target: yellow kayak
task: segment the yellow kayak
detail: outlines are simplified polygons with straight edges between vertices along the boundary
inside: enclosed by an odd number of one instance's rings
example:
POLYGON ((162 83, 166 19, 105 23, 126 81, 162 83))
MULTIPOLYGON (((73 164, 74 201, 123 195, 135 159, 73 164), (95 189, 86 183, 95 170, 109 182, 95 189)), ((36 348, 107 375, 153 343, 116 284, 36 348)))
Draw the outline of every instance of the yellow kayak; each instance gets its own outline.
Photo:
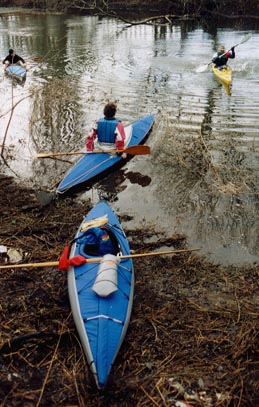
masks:
POLYGON ((214 63, 212 66, 212 71, 215 76, 222 84, 226 85, 230 85, 232 80, 232 69, 227 66, 225 66, 221 69, 218 69, 214 63))

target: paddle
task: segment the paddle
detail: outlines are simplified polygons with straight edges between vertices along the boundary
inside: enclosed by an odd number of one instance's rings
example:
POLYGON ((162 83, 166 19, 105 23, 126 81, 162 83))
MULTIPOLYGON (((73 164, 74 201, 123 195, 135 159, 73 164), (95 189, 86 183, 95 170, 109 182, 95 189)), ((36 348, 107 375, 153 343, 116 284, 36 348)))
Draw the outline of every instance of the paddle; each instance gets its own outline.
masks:
MULTIPOLYGON (((134 258, 151 256, 155 256, 171 254, 173 254, 184 253, 201 250, 198 248, 194 249, 171 250, 159 252, 152 252, 140 254, 124 255, 118 257, 121 259, 134 258)), ((3 265, 5 266, 0 265, 0 269, 21 268, 27 268, 48 267, 54 267, 59 265, 59 261, 52 261, 48 262, 35 263, 19 264, 15 264, 3 265)), ((102 256, 97 258, 85 258, 85 263, 94 263, 99 262, 102 260, 102 256)))
MULTIPOLYGON (((250 34, 249 34, 243 38, 239 43, 230 48, 230 49, 223 54, 218 57, 220 58, 225 55, 231 50, 231 48, 234 48, 246 42, 250 39, 252 35, 250 34)), ((206 71, 207 67, 213 63, 212 60, 211 62, 201 66, 196 69, 196 73, 201 73, 205 71, 206 71)))
POLYGON ((33 57, 28 60, 31 60, 35 62, 41 62, 43 59, 43 57, 33 57))
POLYGON ((78 151, 72 152, 68 152, 48 153, 40 153, 35 156, 38 158, 44 158, 57 156, 66 155, 86 154, 107 153, 127 153, 131 155, 143 155, 150 154, 150 147, 145 145, 137 145, 133 146, 130 146, 122 150, 94 150, 90 152, 82 152, 78 151))

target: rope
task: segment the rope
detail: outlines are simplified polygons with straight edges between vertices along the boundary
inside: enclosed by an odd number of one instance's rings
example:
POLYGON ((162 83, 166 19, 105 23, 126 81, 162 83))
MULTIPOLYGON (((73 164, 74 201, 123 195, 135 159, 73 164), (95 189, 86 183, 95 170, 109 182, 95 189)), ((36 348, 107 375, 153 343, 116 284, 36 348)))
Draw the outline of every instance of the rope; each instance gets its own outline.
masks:
POLYGON ((124 322, 115 318, 109 317, 105 315, 101 314, 99 315, 87 318, 84 318, 83 321, 86 322, 87 322, 91 320, 103 318, 104 319, 110 320, 119 324, 124 325, 124 322))

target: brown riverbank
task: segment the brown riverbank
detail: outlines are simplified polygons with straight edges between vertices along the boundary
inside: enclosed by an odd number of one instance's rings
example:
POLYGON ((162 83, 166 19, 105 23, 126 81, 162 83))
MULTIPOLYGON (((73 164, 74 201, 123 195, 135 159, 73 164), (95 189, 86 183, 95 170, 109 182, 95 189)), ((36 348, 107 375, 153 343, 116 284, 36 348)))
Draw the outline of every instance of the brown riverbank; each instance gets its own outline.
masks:
MULTIPOLYGON (((99 393, 92 384, 91 376, 82 351, 71 315, 67 289, 66 274, 54 268, 1 270, 1 302, 0 313, 1 329, 0 352, 1 365, 0 374, 1 385, 0 394, 1 407, 70 406, 119 407, 176 406, 177 401, 182 402, 181 406, 211 406, 254 407, 258 401, 259 354, 258 291, 258 268, 256 264, 248 268, 222 267, 211 264, 197 254, 192 253, 170 257, 164 256, 134 260, 136 279, 133 312, 128 332, 111 374, 111 381, 106 391, 99 393)), ((56 260, 64 247, 73 237, 82 218, 91 206, 69 199, 52 201, 48 206, 41 207, 34 191, 18 187, 11 179, 1 178, 0 183, 2 193, 0 197, 1 223, 0 244, 19 251, 24 255, 23 262, 35 262, 56 260)), ((151 230, 127 230, 125 221, 125 231, 133 250, 140 253, 168 247, 185 248, 184 236, 173 236, 169 240, 151 230), (150 236, 156 236, 156 242, 150 243, 150 236)))

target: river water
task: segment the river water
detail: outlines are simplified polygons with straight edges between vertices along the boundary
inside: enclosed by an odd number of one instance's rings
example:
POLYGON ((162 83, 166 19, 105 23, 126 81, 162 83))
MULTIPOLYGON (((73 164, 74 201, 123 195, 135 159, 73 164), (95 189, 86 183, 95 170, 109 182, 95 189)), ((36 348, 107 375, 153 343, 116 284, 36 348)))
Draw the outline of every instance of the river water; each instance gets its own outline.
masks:
POLYGON ((211 27, 207 31, 195 22, 177 22, 171 26, 129 25, 114 19, 89 16, 35 13, 0 8, 0 50, 2 59, 6 56, 10 47, 26 59, 28 68, 26 81, 20 85, 2 74, 0 85, 1 98, 0 115, 1 152, 4 158, 0 163, 0 173, 15 176, 18 181, 41 191, 52 191, 76 158, 50 159, 36 159, 35 153, 81 150, 84 146, 85 139, 93 121, 102 115, 104 104, 109 100, 117 100, 119 117, 125 125, 152 113, 156 113, 156 121, 147 143, 151 148, 150 156, 136 156, 120 170, 109 176, 81 195, 80 199, 91 198, 95 204, 100 198, 108 199, 117 214, 129 216, 124 228, 153 228, 155 237, 161 232, 169 236, 179 232, 187 236, 189 246, 202 248, 201 252, 217 263, 248 264, 259 260, 258 232, 259 224, 258 212, 259 124, 259 30, 250 24, 239 26, 211 27), (227 49, 241 41, 248 34, 252 34, 251 39, 236 48, 236 58, 228 63, 233 69, 233 82, 230 94, 213 77, 209 69, 202 73, 195 72, 198 67, 209 62, 218 45, 224 44, 227 49))

